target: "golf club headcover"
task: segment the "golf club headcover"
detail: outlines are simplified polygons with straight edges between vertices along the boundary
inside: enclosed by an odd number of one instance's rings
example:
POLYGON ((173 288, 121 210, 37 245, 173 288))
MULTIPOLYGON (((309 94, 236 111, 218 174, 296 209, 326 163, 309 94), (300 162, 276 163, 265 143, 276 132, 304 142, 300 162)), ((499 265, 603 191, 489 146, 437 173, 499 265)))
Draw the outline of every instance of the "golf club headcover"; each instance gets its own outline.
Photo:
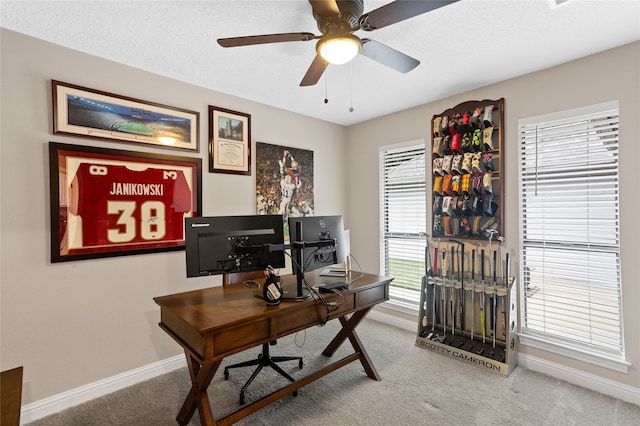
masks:
POLYGON ((494 150, 493 137, 493 127, 488 127, 483 130, 483 143, 484 149, 488 151, 490 150, 494 150))
POLYGON ((465 234, 466 235, 471 235, 472 233, 472 227, 471 222, 469 217, 463 217, 461 220, 461 232, 465 234))
POLYGON ((467 217, 472 215, 473 213, 472 204, 472 200, 470 196, 468 195, 463 195, 463 196, 459 198, 460 212, 460 213, 463 217, 467 217))
POLYGON ((484 112, 482 120, 483 120, 483 124, 485 128, 493 126, 493 113, 494 105, 488 105, 484 107, 484 112))
POLYGON ((442 194, 443 177, 441 176, 436 176, 434 179, 433 188, 433 192, 437 194, 442 194))
POLYGON ((433 211, 434 215, 438 215, 442 214, 442 207, 443 197, 440 195, 434 195, 433 211))
POLYGON ((479 194, 483 194, 482 181, 483 174, 481 173, 474 173, 473 175, 472 182, 472 186, 474 193, 479 194))
POLYGON ((452 195, 452 179, 453 175, 448 174, 443 177, 442 189, 442 193, 450 195, 452 195))
POLYGON ((451 216, 453 213, 453 208, 454 208, 452 204, 453 200, 453 197, 449 196, 444 196, 443 199, 442 206, 442 210, 443 214, 447 216, 451 216))
POLYGON ((460 234, 460 221, 458 217, 453 217, 451 218, 452 234, 454 236, 459 236, 460 234))
POLYGON ((483 113, 483 111, 481 107, 476 107, 472 114, 470 119, 470 123, 475 127, 480 127, 481 125, 481 117, 483 113))
POLYGON ((472 190, 471 187, 472 175, 468 174, 464 174, 461 178, 461 190, 463 194, 470 194, 472 190))
POLYGON ((483 213, 488 216, 494 216, 497 211, 498 207, 498 204, 494 201, 493 200, 493 194, 491 193, 487 193, 484 195, 483 204, 483 213))
POLYGON ((478 128, 473 131, 472 140, 472 147, 474 152, 481 151, 483 147, 483 133, 482 129, 478 128))
POLYGON ((461 144, 461 136, 454 127, 450 127, 451 143, 451 151, 455 153, 456 152, 460 152, 462 151, 461 144))
POLYGON ((452 175, 451 180, 451 190, 452 194, 458 195, 461 194, 461 176, 457 175, 452 175))
POLYGON ((484 167, 484 165, 482 161, 482 154, 478 152, 473 155, 472 160, 472 170, 476 173, 483 173, 486 171, 484 167))
POLYGON ((472 162, 473 154, 471 153, 466 153, 463 155, 462 166, 461 164, 461 169, 463 173, 472 173, 473 171, 472 166, 472 162))
POLYGON ((470 121, 471 113, 469 112, 465 112, 461 114, 458 114, 457 124, 456 128, 458 132, 462 135, 471 131, 472 127, 470 121))
POLYGON ((461 211, 461 206, 462 206, 460 197, 455 196, 451 198, 453 199, 452 200, 451 204, 453 212, 452 216, 455 216, 460 215, 461 211))
POLYGON ((434 137, 433 142, 433 146, 432 151, 434 156, 441 157, 444 155, 443 141, 443 137, 434 137))
POLYGON ((491 234, 489 233, 494 233, 498 231, 499 224, 499 220, 495 217, 490 217, 481 227, 481 232, 487 237, 491 234))
POLYGON ((451 135, 448 135, 448 134, 443 137, 442 146, 444 154, 450 154, 452 153, 451 146, 451 135))
POLYGON ((477 235, 481 234, 480 233, 481 223, 482 216, 473 216, 472 221, 472 234, 477 235))
POLYGON ((444 234, 448 236, 451 236, 452 234, 451 217, 449 216, 444 216, 443 219, 444 230, 444 234))
POLYGON ((472 205, 473 215, 478 216, 482 216, 483 212, 483 200, 482 196, 477 196, 473 198, 473 199, 472 205))
POLYGON ((439 214, 434 216, 434 224, 433 229, 434 235, 443 235, 444 231, 443 224, 443 216, 439 214))
POLYGON ((442 175, 443 171, 442 170, 443 159, 441 158, 434 158, 433 161, 433 174, 436 176, 438 176, 442 175))
POLYGON ((449 120, 448 116, 442 116, 441 125, 440 127, 442 136, 445 136, 449 134, 449 120))
POLYGON ((487 152, 486 152, 482 154, 482 161, 484 168, 488 171, 494 171, 495 169, 493 162, 493 153, 487 152))
POLYGON ((485 193, 488 192, 493 192, 492 177, 492 176, 491 172, 488 172, 483 175, 482 180, 482 186, 485 193))
POLYGON ((452 159, 451 172, 451 173, 456 174, 462 174, 462 171, 461 166, 462 168, 463 155, 454 155, 452 159))
POLYGON ((442 172, 443 174, 447 174, 451 173, 452 162, 453 160, 453 155, 445 155, 443 159, 442 168, 442 172))
POLYGON ((432 127, 434 137, 439 137, 442 135, 441 131, 441 127, 442 117, 437 116, 433 118, 433 129, 432 127))

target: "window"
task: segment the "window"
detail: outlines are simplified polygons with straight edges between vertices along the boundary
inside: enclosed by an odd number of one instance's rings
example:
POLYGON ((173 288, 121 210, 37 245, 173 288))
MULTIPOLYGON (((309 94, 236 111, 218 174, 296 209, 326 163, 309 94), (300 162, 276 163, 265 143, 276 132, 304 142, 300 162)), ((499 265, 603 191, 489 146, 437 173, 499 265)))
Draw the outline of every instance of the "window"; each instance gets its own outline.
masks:
POLYGON ((390 296, 392 303, 403 305, 409 308, 417 309, 420 299, 421 280, 425 273, 426 217, 425 155, 424 141, 410 143, 380 148, 381 202, 381 235, 383 240, 381 246, 381 274, 394 277, 390 289, 390 296))
POLYGON ((519 121, 520 171, 521 293, 522 322, 521 327, 521 342, 624 372, 629 366, 624 360, 619 249, 619 198, 618 105, 616 101, 590 107, 526 119, 519 121))

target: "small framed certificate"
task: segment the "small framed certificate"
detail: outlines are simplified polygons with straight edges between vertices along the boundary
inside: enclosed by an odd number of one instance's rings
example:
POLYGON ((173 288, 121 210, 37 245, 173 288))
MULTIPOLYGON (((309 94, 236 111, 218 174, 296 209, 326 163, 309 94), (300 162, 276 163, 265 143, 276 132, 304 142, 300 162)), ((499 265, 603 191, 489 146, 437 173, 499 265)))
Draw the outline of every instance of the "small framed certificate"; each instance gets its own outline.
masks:
POLYGON ((213 106, 209 106, 209 172, 245 175, 251 175, 251 115, 213 106))

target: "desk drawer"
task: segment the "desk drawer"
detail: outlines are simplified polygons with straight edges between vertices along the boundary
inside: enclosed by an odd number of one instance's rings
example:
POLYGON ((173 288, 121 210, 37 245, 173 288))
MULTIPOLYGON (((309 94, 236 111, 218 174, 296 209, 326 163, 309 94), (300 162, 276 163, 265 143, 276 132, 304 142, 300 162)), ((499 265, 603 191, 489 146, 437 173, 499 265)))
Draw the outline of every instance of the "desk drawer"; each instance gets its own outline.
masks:
POLYGON ((373 305, 385 301, 389 299, 388 292, 388 286, 377 286, 372 288, 361 291, 356 294, 356 302, 355 304, 357 308, 361 308, 373 305))
POLYGON ((249 348, 255 346, 257 342, 268 341, 270 335, 269 330, 269 326, 270 322, 268 318, 249 323, 223 329, 213 335, 212 343, 212 347, 204 349, 213 351, 210 355, 211 357, 223 354, 227 354, 238 352, 249 348))

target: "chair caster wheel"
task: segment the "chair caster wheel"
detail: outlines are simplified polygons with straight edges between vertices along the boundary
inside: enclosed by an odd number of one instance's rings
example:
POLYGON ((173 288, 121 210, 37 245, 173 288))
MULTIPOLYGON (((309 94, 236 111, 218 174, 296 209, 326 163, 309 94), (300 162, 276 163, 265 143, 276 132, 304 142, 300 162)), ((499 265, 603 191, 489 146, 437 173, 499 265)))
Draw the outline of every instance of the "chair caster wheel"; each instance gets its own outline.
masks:
POLYGON ((303 367, 303 362, 304 361, 300 360, 298 366, 299 364, 299 369, 302 369, 303 367))
POLYGON ((244 405, 245 403, 245 399, 244 394, 241 394, 239 400, 240 405, 244 405))
POLYGON ((224 379, 227 380, 229 379, 229 373, 226 369, 224 372, 224 379))
POLYGON ((293 396, 296 397, 298 396, 298 391, 297 390, 293 392, 293 396))

